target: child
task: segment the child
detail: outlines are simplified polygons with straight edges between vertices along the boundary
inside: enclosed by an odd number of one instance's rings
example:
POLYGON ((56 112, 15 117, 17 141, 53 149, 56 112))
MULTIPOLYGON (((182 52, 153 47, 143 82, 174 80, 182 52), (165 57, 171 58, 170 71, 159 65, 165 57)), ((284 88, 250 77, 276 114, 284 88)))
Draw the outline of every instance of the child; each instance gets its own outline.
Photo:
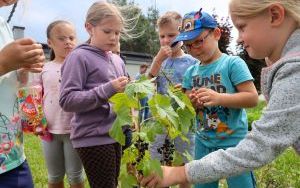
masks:
MULTIPOLYGON (((0 153, 0 187, 16 187, 33 188, 32 176, 24 154, 23 143, 23 135, 17 108, 16 100, 17 98, 16 93, 20 84, 20 78, 25 72, 17 69, 21 67, 25 67, 30 71, 38 72, 43 64, 44 59, 45 59, 41 45, 37 44, 31 39, 22 39, 12 42, 13 40, 12 33, 7 24, 1 17, 0 19, 0 77, 0 153)), ((0 7, 12 4, 16 2, 16 0, 8 1, 0 0, 0 7)))
POLYGON ((262 76, 262 90, 266 98, 268 103, 266 108, 260 119, 252 124, 252 131, 237 146, 224 150, 221 149, 212 153, 201 159, 189 163, 184 167, 174 168, 164 167, 163 169, 164 177, 162 181, 155 175, 142 179, 142 185, 153 186, 159 181, 159 185, 164 187, 183 182, 202 183, 215 181, 221 178, 228 177, 258 168, 271 162, 277 157, 286 149, 291 146, 299 149, 300 121, 300 41, 300 1, 288 0, 230 0, 230 12, 233 22, 239 33, 238 41, 242 43, 250 56, 257 59, 268 58, 268 68, 263 69, 262 76))
MULTIPOLYGON (((166 13, 158 19, 157 23, 161 48, 155 57, 148 75, 151 77, 157 76, 156 82, 157 84, 157 91, 162 94, 166 94, 170 82, 175 85, 182 82, 184 73, 189 67, 198 63, 198 61, 194 58, 189 55, 184 53, 182 49, 180 44, 172 48, 170 47, 171 43, 176 37, 179 33, 178 29, 181 24, 182 18, 180 14, 172 11, 166 13)), ((178 152, 183 153, 186 151, 188 151, 192 157, 194 154, 194 134, 190 132, 187 136, 191 143, 183 142, 180 138, 176 138, 174 141, 175 148, 178 152)), ((151 145, 150 150, 152 157, 156 158, 161 159, 162 155, 158 153, 158 148, 162 147, 165 141, 166 135, 162 134, 163 135, 157 135, 155 142, 151 145)), ((189 185, 183 185, 180 187, 186 187, 189 185)), ((184 162, 187 162, 187 159, 184 159, 184 162)))
MULTIPOLYGON (((186 14, 183 23, 183 31, 175 41, 184 40, 184 44, 191 55, 200 59, 200 64, 190 67, 185 74, 182 87, 191 93, 190 96, 191 100, 194 104, 199 101, 201 105, 194 105, 197 113, 196 139, 195 154, 195 159, 200 159, 210 153, 219 149, 225 149, 236 146, 240 140, 244 138, 248 130, 248 125, 246 111, 242 108, 249 107, 254 107, 257 103, 258 97, 251 74, 244 61, 238 57, 222 54, 218 46, 218 41, 221 36, 221 32, 214 18, 210 15, 200 11, 186 14), (182 39, 183 35, 188 37, 182 39), (194 27, 189 27, 189 23, 194 27)), ((247 172, 227 179, 228 187, 255 187, 255 183, 252 172, 247 172)), ((194 187, 198 188, 218 187, 218 181, 206 184, 199 184, 194 187)))
POLYGON ((43 149, 46 161, 48 172, 48 187, 54 188, 57 187, 64 187, 64 182, 63 182, 65 173, 66 173, 71 187, 84 187, 83 180, 83 175, 82 164, 76 151, 74 150, 70 140, 70 135, 71 129, 70 124, 73 114, 68 112, 64 112, 59 105, 59 94, 61 74, 61 67, 66 57, 76 45, 76 33, 73 25, 66 21, 59 20, 51 23, 47 29, 47 34, 48 44, 52 50, 51 53, 50 62, 46 63, 40 76, 40 80, 44 90, 44 95, 43 100, 45 116, 48 124, 48 129, 53 138, 51 141, 43 141, 43 149))
POLYGON ((116 117, 111 105, 108 100, 112 96, 118 92, 123 92, 128 81, 126 76, 125 65, 119 56, 111 52, 118 43, 121 32, 127 32, 124 28, 127 23, 123 18, 119 10, 115 5, 100 1, 95 3, 88 9, 85 26, 90 36, 88 43, 80 45, 72 51, 66 60, 62 68, 62 76, 60 100, 60 104, 64 110, 75 114, 71 122, 72 129, 71 134, 71 140, 81 159, 91 187, 98 188, 110 187, 112 188, 117 187, 121 155, 121 147, 108 133, 116 117))

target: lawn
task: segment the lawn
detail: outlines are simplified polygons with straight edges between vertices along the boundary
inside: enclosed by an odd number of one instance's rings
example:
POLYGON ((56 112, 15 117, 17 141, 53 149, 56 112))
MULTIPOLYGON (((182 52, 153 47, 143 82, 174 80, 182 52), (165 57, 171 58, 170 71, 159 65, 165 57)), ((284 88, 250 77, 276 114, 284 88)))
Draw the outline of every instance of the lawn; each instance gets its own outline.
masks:
MULTIPOLYGON (((292 148, 289 148, 278 158, 270 164, 260 169, 255 171, 257 182, 258 188, 285 188, 289 187, 298 188, 300 187, 300 157, 296 154, 292 148)), ((40 188, 47 187, 47 173, 43 156, 41 146, 40 140, 36 137, 31 135, 25 135, 25 151, 29 164, 31 168, 36 188, 40 188)), ((248 116, 250 122, 259 118, 262 110, 264 106, 264 102, 260 102, 260 104, 255 108, 247 110, 248 116)), ((86 180, 85 184, 87 188, 89 187, 86 180)))

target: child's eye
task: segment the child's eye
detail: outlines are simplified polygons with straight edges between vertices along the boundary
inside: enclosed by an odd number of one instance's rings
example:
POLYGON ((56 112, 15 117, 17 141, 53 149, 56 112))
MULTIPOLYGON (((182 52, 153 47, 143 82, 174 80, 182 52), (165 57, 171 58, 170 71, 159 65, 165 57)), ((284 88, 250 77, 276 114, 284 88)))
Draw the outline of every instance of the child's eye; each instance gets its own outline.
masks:
POLYGON ((240 24, 242 25, 237 25, 237 29, 240 31, 243 31, 246 25, 244 24, 240 24))
POLYGON ((104 33, 108 34, 112 31, 109 30, 103 30, 104 33))

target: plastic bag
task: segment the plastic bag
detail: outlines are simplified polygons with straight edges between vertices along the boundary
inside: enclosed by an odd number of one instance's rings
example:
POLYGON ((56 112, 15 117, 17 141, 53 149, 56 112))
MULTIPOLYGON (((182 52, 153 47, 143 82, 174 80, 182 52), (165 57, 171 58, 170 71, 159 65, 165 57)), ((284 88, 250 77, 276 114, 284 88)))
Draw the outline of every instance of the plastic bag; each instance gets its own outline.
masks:
POLYGON ((47 122, 43 112, 43 105, 42 86, 40 85, 30 85, 32 86, 28 86, 20 88, 17 93, 18 102, 19 106, 19 110, 21 121, 22 128, 25 133, 32 133, 36 135, 40 136, 46 140, 51 140, 51 136, 47 129, 47 122))

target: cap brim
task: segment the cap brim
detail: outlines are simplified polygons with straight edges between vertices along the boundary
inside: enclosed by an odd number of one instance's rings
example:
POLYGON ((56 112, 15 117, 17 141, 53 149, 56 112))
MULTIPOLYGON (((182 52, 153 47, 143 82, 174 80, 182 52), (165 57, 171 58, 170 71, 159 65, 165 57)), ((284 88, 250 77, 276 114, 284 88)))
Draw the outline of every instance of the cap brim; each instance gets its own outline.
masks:
POLYGON ((171 44, 171 47, 175 46, 178 42, 183 41, 187 41, 192 40, 199 36, 204 30, 204 28, 200 28, 202 29, 198 29, 190 31, 184 32, 179 34, 171 44))

